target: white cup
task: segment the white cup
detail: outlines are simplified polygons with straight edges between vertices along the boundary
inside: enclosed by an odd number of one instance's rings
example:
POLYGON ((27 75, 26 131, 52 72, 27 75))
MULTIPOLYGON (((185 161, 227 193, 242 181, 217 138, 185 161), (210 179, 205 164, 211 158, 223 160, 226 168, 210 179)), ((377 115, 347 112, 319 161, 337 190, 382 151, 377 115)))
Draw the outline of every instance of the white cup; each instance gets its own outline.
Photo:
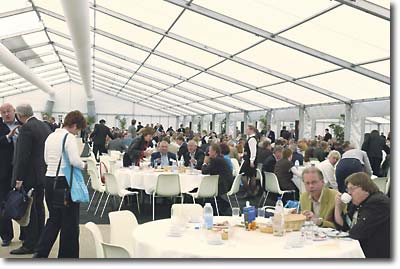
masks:
POLYGON ((347 193, 343 193, 341 196, 341 200, 342 202, 347 204, 350 203, 350 202, 352 199, 351 195, 347 193))

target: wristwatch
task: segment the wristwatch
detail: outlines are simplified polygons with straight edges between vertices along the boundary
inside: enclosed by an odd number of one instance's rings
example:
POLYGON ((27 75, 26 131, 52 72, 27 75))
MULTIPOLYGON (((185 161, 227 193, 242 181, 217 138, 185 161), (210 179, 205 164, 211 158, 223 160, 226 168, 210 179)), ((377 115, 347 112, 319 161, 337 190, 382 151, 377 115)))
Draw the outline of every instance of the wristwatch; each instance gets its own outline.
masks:
POLYGON ((320 226, 323 224, 323 218, 318 218, 318 219, 317 223, 319 227, 320 226))

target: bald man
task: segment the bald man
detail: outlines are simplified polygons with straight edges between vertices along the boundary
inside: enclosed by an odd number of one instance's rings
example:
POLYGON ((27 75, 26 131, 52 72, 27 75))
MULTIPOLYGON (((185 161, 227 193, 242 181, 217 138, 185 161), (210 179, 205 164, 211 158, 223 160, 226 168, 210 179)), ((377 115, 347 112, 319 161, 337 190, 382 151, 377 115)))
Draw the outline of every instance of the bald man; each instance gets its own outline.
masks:
POLYGON ((188 151, 184 154, 184 158, 185 166, 192 166, 196 169, 201 171, 203 163, 204 162, 205 154, 200 148, 198 148, 196 141, 192 140, 191 140, 187 143, 188 151))
POLYGON ((173 153, 169 152, 169 146, 168 142, 164 141, 159 142, 158 151, 151 154, 151 163, 154 167, 155 163, 159 166, 163 167, 172 165, 176 160, 176 155, 173 153))
MULTIPOLYGON (((15 110, 13 106, 8 103, 0 105, 0 160, 0 204, 6 199, 6 196, 11 189, 12 174, 13 168, 13 161, 15 144, 17 137, 17 131, 21 123, 16 119, 15 114, 15 110)), ((2 246, 8 246, 13 238, 13 230, 12 223, 10 219, 4 219, 0 217, 0 236, 2 240, 2 246)))

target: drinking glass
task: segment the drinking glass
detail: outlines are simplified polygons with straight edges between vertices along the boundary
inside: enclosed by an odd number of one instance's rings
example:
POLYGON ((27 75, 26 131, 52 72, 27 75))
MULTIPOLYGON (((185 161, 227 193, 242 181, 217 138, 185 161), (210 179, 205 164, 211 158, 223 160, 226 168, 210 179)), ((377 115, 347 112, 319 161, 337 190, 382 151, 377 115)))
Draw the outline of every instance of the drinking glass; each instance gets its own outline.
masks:
POLYGON ((239 224, 240 218, 240 208, 236 207, 232 208, 232 216, 234 220, 235 225, 236 224, 239 224))
POLYGON ((263 208, 258 208, 257 213, 257 217, 260 218, 265 218, 265 209, 263 208))

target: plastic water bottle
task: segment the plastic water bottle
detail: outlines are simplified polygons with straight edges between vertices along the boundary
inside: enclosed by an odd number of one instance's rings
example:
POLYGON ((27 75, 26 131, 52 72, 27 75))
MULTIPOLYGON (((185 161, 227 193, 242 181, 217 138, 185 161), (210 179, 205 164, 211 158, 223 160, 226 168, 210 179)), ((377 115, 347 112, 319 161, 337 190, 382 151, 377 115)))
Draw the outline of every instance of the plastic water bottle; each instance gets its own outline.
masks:
POLYGON ((298 171, 298 169, 300 164, 298 159, 297 161, 296 159, 295 164, 295 166, 298 171))
POLYGON ((154 160, 154 166, 152 167, 157 168, 158 164, 157 160, 154 160))
POLYGON ((272 222, 273 234, 275 236, 283 236, 284 234, 285 229, 284 216, 284 210, 283 203, 281 199, 281 197, 279 197, 277 202, 276 203, 274 215, 272 222))
POLYGON ((213 225, 213 209, 210 203, 206 203, 203 212, 204 224, 204 228, 209 230, 212 229, 213 225))
POLYGON ((177 164, 176 163, 178 162, 175 161, 173 162, 172 163, 172 172, 176 172, 177 168, 177 164))

